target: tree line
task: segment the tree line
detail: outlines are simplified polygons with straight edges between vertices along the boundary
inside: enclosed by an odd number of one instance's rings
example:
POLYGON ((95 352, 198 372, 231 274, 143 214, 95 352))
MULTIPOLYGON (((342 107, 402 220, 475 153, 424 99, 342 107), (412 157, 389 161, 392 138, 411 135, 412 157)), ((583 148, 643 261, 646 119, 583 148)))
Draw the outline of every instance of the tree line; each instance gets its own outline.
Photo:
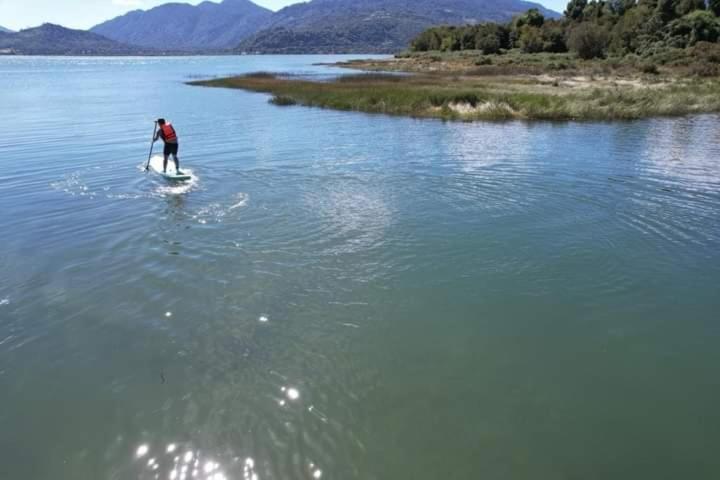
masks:
POLYGON ((720 36, 720 0, 656 0, 570 0, 562 19, 547 19, 536 9, 532 9, 521 15, 515 17, 507 24, 488 23, 456 27, 452 26, 435 27, 425 31, 413 40, 410 47, 412 51, 447 51, 478 50, 485 54, 493 54, 517 47, 526 53, 551 52, 560 53, 570 51, 585 59, 603 57, 607 55, 622 56, 629 54, 648 56, 673 48, 689 48, 700 42, 717 42, 720 36))

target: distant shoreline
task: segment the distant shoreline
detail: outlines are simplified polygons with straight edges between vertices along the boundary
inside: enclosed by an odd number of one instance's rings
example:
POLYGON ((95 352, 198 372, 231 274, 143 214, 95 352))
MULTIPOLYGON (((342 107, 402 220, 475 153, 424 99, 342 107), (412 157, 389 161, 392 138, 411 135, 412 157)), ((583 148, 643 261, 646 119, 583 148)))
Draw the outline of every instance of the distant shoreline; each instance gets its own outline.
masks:
POLYGON ((74 53, 61 54, 51 53, 7 53, 0 50, 0 57, 86 57, 90 58, 95 57, 194 57, 227 56, 328 56, 334 55, 352 56, 387 56, 392 55, 387 53, 370 53, 366 52, 360 53, 345 52, 323 53, 264 53, 260 52, 250 53, 224 52, 201 52, 203 53, 191 52, 155 53, 119 54, 106 53, 100 54, 74 53))
POLYGON ((86 57, 90 58, 95 57, 163 57, 212 56, 240 56, 243 54, 231 53, 225 53, 217 52, 213 53, 207 52, 201 53, 183 52, 161 53, 163 52, 146 53, 148 52, 127 54, 125 53, 120 54, 106 53, 66 53, 62 54, 52 53, 34 53, 16 52, 8 53, 0 50, 0 57, 86 57))
POLYGON ((493 120, 623 120, 720 112, 720 79, 695 76, 681 69, 660 70, 640 64, 611 64, 606 60, 580 60, 569 54, 542 54, 528 55, 515 52, 502 55, 482 55, 477 52, 464 52, 460 55, 431 52, 426 54, 402 55, 391 59, 342 62, 336 66, 361 70, 368 73, 343 76, 331 82, 320 82, 286 77, 265 73, 189 82, 190 85, 241 89, 272 94, 270 102, 282 106, 299 105, 340 110, 456 121, 493 120), (399 72, 413 74, 398 76, 388 72, 399 72))

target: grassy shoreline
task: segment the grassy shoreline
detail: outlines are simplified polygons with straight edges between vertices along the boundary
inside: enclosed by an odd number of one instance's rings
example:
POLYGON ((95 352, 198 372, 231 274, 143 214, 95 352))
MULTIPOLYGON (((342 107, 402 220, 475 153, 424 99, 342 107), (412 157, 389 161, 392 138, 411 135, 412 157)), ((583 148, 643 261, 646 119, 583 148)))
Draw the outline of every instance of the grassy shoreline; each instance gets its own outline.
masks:
POLYGON ((650 70, 646 73, 643 66, 636 68, 625 65, 614 69, 597 61, 579 61, 566 54, 539 56, 498 56, 486 57, 467 53, 463 55, 419 55, 392 59, 348 62, 341 66, 370 72, 343 76, 327 83, 260 73, 234 77, 190 82, 191 85, 241 89, 272 94, 271 102, 280 106, 299 105, 349 111, 462 121, 523 119, 530 120, 626 120, 662 116, 720 112, 720 79, 688 75, 684 72, 650 70), (383 73, 388 71, 413 73, 402 76, 383 73))

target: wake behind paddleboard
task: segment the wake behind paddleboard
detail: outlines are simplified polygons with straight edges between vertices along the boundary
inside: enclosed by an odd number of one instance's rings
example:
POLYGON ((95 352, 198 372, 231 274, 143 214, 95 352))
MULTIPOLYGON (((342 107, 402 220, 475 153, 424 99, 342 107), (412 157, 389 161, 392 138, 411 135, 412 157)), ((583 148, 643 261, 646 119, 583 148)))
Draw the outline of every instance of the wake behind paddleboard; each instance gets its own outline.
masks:
POLYGON ((157 174, 170 181, 187 181, 192 179, 192 176, 182 171, 179 174, 175 169, 174 163, 171 158, 168 163, 166 172, 163 172, 163 156, 153 156, 150 162, 150 168, 157 174))

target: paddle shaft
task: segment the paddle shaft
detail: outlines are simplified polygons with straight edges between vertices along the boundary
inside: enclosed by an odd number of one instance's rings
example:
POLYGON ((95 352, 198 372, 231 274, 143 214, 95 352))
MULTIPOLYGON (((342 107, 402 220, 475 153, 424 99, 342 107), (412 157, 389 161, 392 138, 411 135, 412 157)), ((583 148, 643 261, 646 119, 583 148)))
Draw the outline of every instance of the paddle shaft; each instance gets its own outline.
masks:
POLYGON ((149 154, 147 164, 144 171, 148 171, 149 169, 151 159, 155 141, 155 136, 157 132, 157 122, 154 123, 154 128, 151 140, 151 145, 149 154))

